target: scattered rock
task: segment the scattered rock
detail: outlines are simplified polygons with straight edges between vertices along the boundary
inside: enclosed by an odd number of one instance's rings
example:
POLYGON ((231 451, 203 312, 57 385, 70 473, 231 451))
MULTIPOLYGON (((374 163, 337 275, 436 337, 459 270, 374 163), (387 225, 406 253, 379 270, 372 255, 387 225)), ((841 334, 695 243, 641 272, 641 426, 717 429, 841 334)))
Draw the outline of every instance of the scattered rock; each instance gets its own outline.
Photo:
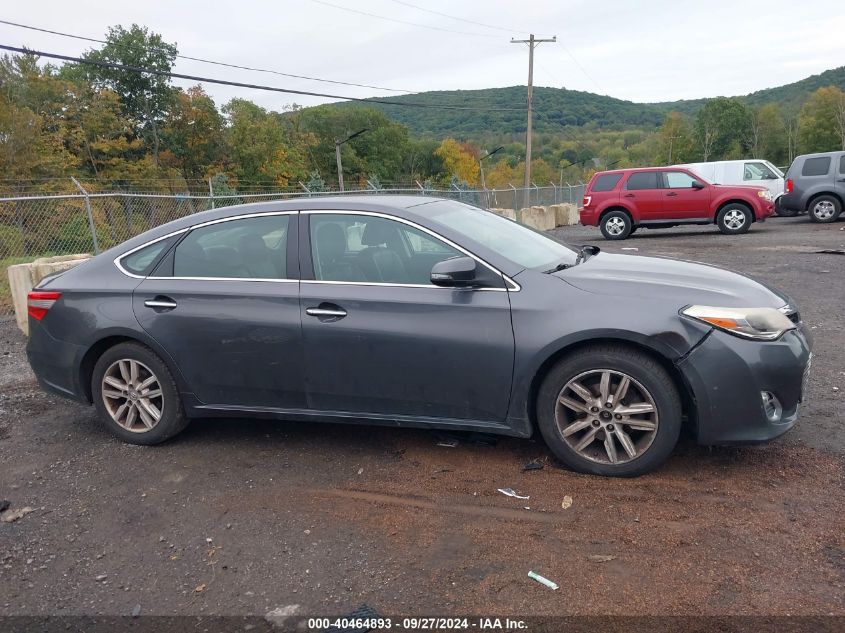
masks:
POLYGON ((203 592, 206 588, 206 585, 207 584, 203 583, 194 588, 194 593, 199 593, 203 592))
POLYGON ((133 618, 137 618, 140 615, 141 611, 141 606, 140 604, 136 604, 134 608, 132 610, 131 615, 133 618))
POLYGON ((9 510, 3 513, 2 517, 2 521, 6 523, 12 523, 22 518, 35 510, 31 507, 27 506, 16 510, 9 510))
POLYGON ((602 555, 594 554, 592 555, 588 555, 588 559, 594 562, 600 562, 598 563, 608 562, 618 558, 614 555, 602 555))
POLYGON ((108 578, 107 574, 103 574, 95 577, 95 581, 98 582, 103 582, 108 578))
POLYGON ((286 628, 286 622, 292 617, 297 616, 300 612, 300 605, 295 604, 274 609, 265 615, 265 620, 277 628, 281 629, 286 628))
POLYGON ((543 462, 539 460, 534 460, 524 465, 522 469, 523 471, 540 470, 544 468, 543 462))
POLYGON ((0 500, 0 512, 3 512, 9 508, 11 504, 10 501, 6 500, 0 500))
POLYGON ((561 505, 562 509, 567 510, 565 509, 569 509, 572 505, 573 501, 571 496, 567 495, 563 498, 561 505))

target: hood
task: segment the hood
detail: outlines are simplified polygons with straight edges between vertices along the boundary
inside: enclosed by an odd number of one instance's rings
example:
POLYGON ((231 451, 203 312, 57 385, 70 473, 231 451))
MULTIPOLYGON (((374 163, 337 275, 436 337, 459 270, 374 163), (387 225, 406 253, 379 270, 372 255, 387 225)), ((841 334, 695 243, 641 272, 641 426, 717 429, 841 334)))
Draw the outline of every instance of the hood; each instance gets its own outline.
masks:
POLYGON ((787 295, 743 275, 710 265, 666 258, 603 253, 599 253, 577 266, 554 273, 557 277, 584 291, 624 298, 672 301, 679 309, 690 304, 708 305, 722 307, 768 307, 779 308, 791 301, 787 295))

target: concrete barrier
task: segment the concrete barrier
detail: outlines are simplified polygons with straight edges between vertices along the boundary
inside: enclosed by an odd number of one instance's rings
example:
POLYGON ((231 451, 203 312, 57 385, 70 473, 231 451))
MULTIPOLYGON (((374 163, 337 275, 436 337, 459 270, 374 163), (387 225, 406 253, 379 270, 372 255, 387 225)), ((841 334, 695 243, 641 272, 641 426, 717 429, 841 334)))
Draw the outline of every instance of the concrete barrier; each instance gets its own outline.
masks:
POLYGON ((555 218, 554 213, 548 207, 540 206, 531 206, 533 207, 520 209, 517 215, 517 221, 530 227, 540 230, 549 230, 555 228, 555 218))
POLYGON ((549 207, 554 213, 556 226, 568 226, 577 224, 580 222, 578 208, 575 204, 567 203, 556 204, 549 207))
POLYGON ((516 214, 514 210, 509 208, 490 208, 489 211, 501 216, 512 220, 516 220, 516 214))
POLYGON ((92 255, 86 254, 69 255, 43 258, 37 259, 30 263, 13 265, 8 267, 7 271, 17 324, 24 333, 28 335, 28 324, 27 295, 43 278, 49 275, 69 269, 89 259, 92 255))

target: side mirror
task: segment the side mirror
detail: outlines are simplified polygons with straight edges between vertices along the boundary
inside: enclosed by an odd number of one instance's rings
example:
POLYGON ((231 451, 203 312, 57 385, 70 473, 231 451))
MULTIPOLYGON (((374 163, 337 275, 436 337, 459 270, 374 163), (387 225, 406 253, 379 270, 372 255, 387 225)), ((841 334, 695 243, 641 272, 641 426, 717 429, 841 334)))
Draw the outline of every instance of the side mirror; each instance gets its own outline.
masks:
POLYGON ((471 287, 476 286, 476 261, 470 257, 464 256, 455 257, 439 262, 433 266, 430 276, 431 283, 437 286, 462 288, 471 287))
POLYGON ((695 180, 693 180, 691 184, 692 189, 700 190, 705 188, 705 185, 699 181, 695 180))

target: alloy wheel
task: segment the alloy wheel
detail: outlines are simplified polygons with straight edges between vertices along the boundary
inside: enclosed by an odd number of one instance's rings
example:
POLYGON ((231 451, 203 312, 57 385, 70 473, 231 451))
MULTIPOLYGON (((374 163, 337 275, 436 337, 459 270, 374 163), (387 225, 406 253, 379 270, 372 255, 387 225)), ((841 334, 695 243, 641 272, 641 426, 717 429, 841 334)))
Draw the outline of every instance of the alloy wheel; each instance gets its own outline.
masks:
POLYGON ((133 359, 122 359, 110 364, 103 377, 101 389, 104 405, 112 420, 121 427, 131 432, 142 433, 149 431, 158 424, 163 413, 164 404, 162 391, 158 378, 145 364, 133 359))
POLYGON ((622 464, 638 458, 649 449, 657 435, 658 425, 658 413, 654 398, 642 384, 626 373, 608 369, 598 369, 584 372, 569 380, 559 393, 555 410, 555 420, 562 438, 578 455, 591 461, 606 464, 622 464))
POLYGON ((746 220, 745 214, 741 211, 736 209, 732 209, 725 214, 724 223, 726 227, 732 230, 738 230, 745 224, 746 220))
POLYGON ((607 231, 610 235, 617 236, 623 234, 626 227, 624 220, 618 217, 613 217, 608 219, 605 223, 605 227, 607 231))
POLYGON ((835 207, 832 201, 827 200, 823 200, 816 203, 813 209, 813 213, 816 218, 820 220, 826 220, 832 218, 835 212, 835 207))

